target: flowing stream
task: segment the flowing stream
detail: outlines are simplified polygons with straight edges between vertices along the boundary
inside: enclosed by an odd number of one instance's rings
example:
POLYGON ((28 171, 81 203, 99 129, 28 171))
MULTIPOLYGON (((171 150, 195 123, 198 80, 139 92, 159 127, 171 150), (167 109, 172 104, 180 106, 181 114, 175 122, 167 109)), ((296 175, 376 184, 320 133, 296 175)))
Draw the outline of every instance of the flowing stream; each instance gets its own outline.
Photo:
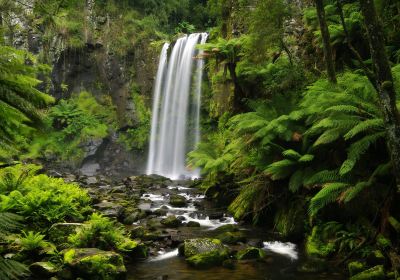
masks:
MULTIPOLYGON (((339 280, 344 278, 340 274, 310 274, 298 272, 298 268, 304 260, 301 245, 276 240, 276 236, 270 233, 264 228, 260 228, 249 225, 244 225, 236 222, 234 218, 227 214, 224 208, 218 208, 201 194, 198 189, 186 187, 183 181, 174 181, 168 186, 151 186, 141 196, 139 207, 143 210, 153 213, 162 208, 165 212, 158 220, 174 214, 182 221, 182 226, 173 229, 165 228, 162 232, 166 234, 164 240, 150 243, 152 247, 150 258, 128 266, 128 280, 151 280, 155 279, 192 280, 219 280, 228 278, 232 280, 243 280, 247 279, 264 280, 273 280, 298 279, 302 280, 315 279, 339 280), (228 224, 235 225, 246 237, 246 241, 235 245, 230 245, 231 250, 239 250, 248 246, 256 246, 263 249, 267 255, 265 259, 258 261, 238 261, 234 269, 230 269, 222 267, 216 267, 204 270, 196 269, 188 265, 183 257, 179 256, 177 247, 179 243, 186 239, 204 237, 216 237, 221 233, 218 228, 228 224), (170 198, 173 194, 185 197, 188 203, 182 207, 175 207, 170 204, 170 198), (200 227, 188 227, 187 223, 192 221, 198 222, 200 227)), ((145 226, 149 221, 145 219, 137 222, 133 226, 145 226)))
POLYGON ((180 38, 175 42, 168 60, 168 51, 170 46, 168 43, 164 44, 160 56, 158 69, 154 89, 150 142, 147 170, 147 174, 156 174, 168 177, 174 179, 185 177, 195 178, 199 176, 199 170, 189 170, 186 166, 186 156, 189 150, 193 150, 200 139, 200 114, 201 92, 202 75, 204 63, 201 57, 202 51, 195 48, 199 44, 204 44, 207 39, 207 33, 194 33, 180 38))

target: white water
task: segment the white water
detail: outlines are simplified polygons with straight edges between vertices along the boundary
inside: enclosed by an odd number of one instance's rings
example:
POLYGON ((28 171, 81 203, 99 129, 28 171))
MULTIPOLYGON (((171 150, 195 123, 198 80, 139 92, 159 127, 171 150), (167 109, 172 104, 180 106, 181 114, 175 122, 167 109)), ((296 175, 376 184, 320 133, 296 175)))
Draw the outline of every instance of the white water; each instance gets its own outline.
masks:
POLYGON ((159 252, 161 254, 149 260, 152 261, 159 261, 167 259, 178 256, 178 249, 175 249, 175 250, 168 252, 163 252, 165 251, 159 252))
POLYGON ((199 170, 189 170, 186 166, 186 154, 195 147, 200 139, 200 109, 203 60, 199 57, 196 64, 194 63, 195 57, 201 54, 201 50, 196 49, 196 44, 204 44, 207 38, 207 33, 196 33, 178 39, 173 48, 168 62, 167 59, 167 52, 169 45, 165 44, 161 53, 158 71, 155 84, 152 117, 152 125, 150 139, 150 146, 147 170, 147 174, 157 174, 176 179, 183 177, 190 177, 194 178, 199 176, 199 170), (189 130, 189 125, 194 125, 193 131, 189 130))
POLYGON ((263 242, 264 248, 264 249, 269 250, 278 254, 284 255, 289 257, 290 259, 294 260, 298 259, 298 253, 296 250, 296 245, 292 243, 288 242, 284 243, 277 241, 273 241, 269 242, 263 242))

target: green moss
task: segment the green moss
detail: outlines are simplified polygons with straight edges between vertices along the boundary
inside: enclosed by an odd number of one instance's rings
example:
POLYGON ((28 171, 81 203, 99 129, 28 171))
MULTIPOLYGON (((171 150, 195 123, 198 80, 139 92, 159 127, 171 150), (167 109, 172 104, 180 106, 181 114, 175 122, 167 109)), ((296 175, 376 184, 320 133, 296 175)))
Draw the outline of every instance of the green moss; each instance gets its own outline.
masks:
POLYGON ((365 268, 365 264, 361 262, 357 261, 353 261, 353 262, 348 263, 348 269, 350 276, 353 276, 358 273, 364 270, 365 268))
POLYGON ((227 250, 218 251, 220 250, 214 250, 214 251, 198 254, 192 256, 186 259, 187 262, 191 265, 197 268, 207 268, 220 265, 222 264, 224 260, 228 258, 228 255, 227 250))
POLYGON ((222 242, 228 244, 235 244, 239 242, 245 242, 246 238, 245 234, 243 232, 238 231, 234 232, 226 232, 222 233, 216 237, 222 242))
POLYGON ((385 279, 385 274, 384 270, 383 265, 379 265, 366 270, 361 272, 351 277, 350 276, 350 280, 381 280, 385 279))
POLYGON ((332 240, 328 240, 324 241, 319 226, 314 226, 316 227, 313 227, 311 235, 308 236, 307 239, 305 246, 306 248, 306 252, 309 256, 322 257, 326 257, 333 253, 336 249, 335 242, 332 240))
POLYGON ((75 255, 76 252, 75 249, 71 249, 67 250, 64 254, 64 262, 69 264, 73 262, 75 255))
POLYGON ((265 252, 261 249, 253 247, 249 247, 240 251, 236 254, 236 258, 239 260, 256 259, 264 258, 265 256, 265 252))
POLYGON ((380 248, 385 249, 392 246, 392 242, 387 238, 381 234, 378 234, 377 239, 376 238, 377 242, 377 243, 380 248))

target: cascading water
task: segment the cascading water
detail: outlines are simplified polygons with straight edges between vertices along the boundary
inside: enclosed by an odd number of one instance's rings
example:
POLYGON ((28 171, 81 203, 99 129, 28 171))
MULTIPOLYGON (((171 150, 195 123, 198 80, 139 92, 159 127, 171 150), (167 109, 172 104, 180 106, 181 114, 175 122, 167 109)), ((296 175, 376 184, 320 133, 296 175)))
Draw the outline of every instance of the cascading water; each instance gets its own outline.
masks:
POLYGON ((147 174, 158 174, 175 179, 181 177, 199 177, 199 170, 188 170, 185 163, 187 152, 195 147, 200 139, 200 109, 201 93, 202 73, 204 62, 201 55, 202 51, 196 49, 196 44, 204 44, 207 39, 207 33, 196 33, 178 39, 173 48, 169 60, 167 59, 167 55, 169 44, 165 44, 162 49, 155 83, 152 113, 152 120, 150 140, 150 146, 147 170, 147 174), (193 58, 201 56, 197 60, 193 58), (193 125, 192 129, 188 128, 193 125))

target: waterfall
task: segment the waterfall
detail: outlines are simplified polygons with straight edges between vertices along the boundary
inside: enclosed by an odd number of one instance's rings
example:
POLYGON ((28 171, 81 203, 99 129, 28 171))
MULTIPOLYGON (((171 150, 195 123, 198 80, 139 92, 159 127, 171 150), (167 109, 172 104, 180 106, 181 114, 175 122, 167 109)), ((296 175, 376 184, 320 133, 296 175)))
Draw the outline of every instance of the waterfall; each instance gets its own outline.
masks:
POLYGON ((196 33, 179 38, 176 42, 172 50, 169 60, 167 58, 167 52, 170 44, 165 44, 162 49, 155 83, 152 116, 152 122, 150 140, 150 146, 147 169, 147 174, 158 174, 175 179, 181 177, 199 177, 199 170, 188 170, 186 167, 186 156, 187 152, 193 149, 200 140, 200 114, 202 71, 205 62, 200 58, 196 61, 194 58, 203 52, 196 49, 197 44, 204 44, 207 38, 207 33, 196 33))

